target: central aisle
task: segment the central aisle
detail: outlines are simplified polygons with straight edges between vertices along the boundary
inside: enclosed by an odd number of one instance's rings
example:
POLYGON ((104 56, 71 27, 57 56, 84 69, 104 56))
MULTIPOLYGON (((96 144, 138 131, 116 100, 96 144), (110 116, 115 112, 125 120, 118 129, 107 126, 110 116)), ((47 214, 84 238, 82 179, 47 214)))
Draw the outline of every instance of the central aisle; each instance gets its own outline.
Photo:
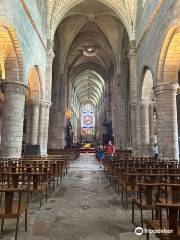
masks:
MULTIPOLYGON (((47 240, 107 240, 132 240, 139 239, 134 233, 134 226, 130 224, 131 212, 122 207, 117 195, 111 187, 103 172, 99 167, 94 155, 83 154, 71 164, 71 168, 68 174, 63 181, 61 186, 45 206, 29 220, 31 224, 28 235, 19 239, 32 240, 47 240)), ((141 237, 140 239, 145 239, 141 237)))

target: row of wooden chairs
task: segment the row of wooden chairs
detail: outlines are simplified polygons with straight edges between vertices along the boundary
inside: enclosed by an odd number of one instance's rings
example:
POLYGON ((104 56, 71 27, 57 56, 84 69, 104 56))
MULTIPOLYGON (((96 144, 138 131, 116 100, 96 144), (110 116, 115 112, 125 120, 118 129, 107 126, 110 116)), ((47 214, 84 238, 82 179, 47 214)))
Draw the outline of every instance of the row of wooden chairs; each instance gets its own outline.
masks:
POLYGON ((3 232, 4 224, 4 220, 7 218, 16 218, 16 227, 15 240, 17 240, 17 237, 19 221, 20 216, 24 214, 25 216, 25 231, 27 231, 27 214, 28 206, 34 194, 39 195, 40 205, 41 208, 44 195, 46 202, 48 197, 52 190, 59 186, 59 182, 64 178, 67 173, 70 166, 71 156, 68 156, 67 151, 66 154, 56 155, 51 155, 46 157, 30 156, 23 157, 20 159, 0 159, 0 218, 2 219, 1 230, 3 232))
MULTIPOLYGON (((155 230, 160 229, 162 231, 156 231, 156 236, 163 240, 167 239, 169 240, 180 239, 179 215, 180 203, 180 170, 179 163, 173 160, 171 161, 165 161, 150 158, 146 158, 146 163, 144 158, 134 159, 130 156, 125 159, 121 157, 116 156, 112 161, 107 159, 104 162, 104 170, 112 185, 118 193, 122 195, 121 200, 124 201, 124 192, 126 196, 125 203, 128 208, 128 200, 130 197, 132 204, 132 221, 134 224, 135 210, 134 212, 135 206, 140 209, 141 223, 142 228, 146 224, 147 229, 155 230), (144 220, 143 216, 143 212, 148 210, 151 211, 152 215, 151 219, 144 220), (167 232, 163 232, 163 228, 167 230, 167 232), (163 211, 164 208, 167 211, 163 211)), ((146 239, 149 239, 149 230, 146 234, 146 239)))

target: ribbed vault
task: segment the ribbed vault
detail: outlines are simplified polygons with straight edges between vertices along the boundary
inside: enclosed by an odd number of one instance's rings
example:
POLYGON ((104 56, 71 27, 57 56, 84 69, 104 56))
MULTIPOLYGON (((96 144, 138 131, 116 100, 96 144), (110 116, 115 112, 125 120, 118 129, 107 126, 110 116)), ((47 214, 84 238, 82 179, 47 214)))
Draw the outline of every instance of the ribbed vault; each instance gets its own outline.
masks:
POLYGON ((98 104, 102 99, 104 93, 105 87, 105 83, 103 79, 99 74, 92 70, 85 70, 78 74, 74 80, 73 85, 73 92, 76 98, 78 99, 79 105, 83 105, 85 103, 93 103, 93 106, 97 107, 98 104))
POLYGON ((71 9, 77 14, 83 11, 84 15, 91 13, 93 14, 89 15, 92 18, 97 15, 103 14, 108 12, 115 15, 119 17, 125 26, 130 38, 133 39, 135 36, 136 20, 137 0, 100 0, 94 1, 96 0, 85 0, 87 1, 79 0, 48 0, 48 22, 51 28, 52 37, 57 27, 64 17, 66 17, 71 9), (75 9, 74 11, 73 7, 80 3, 84 3, 80 7, 75 9))

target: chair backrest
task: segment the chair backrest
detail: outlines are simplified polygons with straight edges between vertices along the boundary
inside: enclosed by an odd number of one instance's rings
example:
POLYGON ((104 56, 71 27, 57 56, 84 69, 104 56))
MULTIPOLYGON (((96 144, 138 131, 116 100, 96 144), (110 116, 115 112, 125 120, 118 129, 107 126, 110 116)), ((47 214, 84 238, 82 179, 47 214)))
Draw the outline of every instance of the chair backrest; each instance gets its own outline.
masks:
POLYGON ((18 206, 16 214, 19 214, 20 210, 21 200, 21 195, 22 191, 18 189, 13 189, 13 188, 11 189, 0 189, 1 199, 0 205, 1 209, 3 209, 4 214, 14 214, 13 209, 13 204, 15 204, 15 202, 18 206))
POLYGON ((166 191, 166 202, 179 203, 180 205, 180 184, 173 184, 169 183, 168 185, 168 183, 165 185, 166 189, 165 187, 166 191))
POLYGON ((158 201, 159 193, 159 183, 140 183, 139 185, 138 183, 139 189, 139 194, 140 202, 141 206, 142 204, 149 205, 156 205, 154 204, 158 201))
POLYGON ((179 215, 180 203, 172 203, 170 204, 166 203, 157 203, 157 205, 160 209, 160 228, 163 229, 163 217, 162 210, 163 208, 167 209, 169 213, 168 215, 169 225, 169 229, 167 230, 171 230, 170 237, 167 239, 177 239, 178 231, 179 223, 178 225, 179 219, 179 215))

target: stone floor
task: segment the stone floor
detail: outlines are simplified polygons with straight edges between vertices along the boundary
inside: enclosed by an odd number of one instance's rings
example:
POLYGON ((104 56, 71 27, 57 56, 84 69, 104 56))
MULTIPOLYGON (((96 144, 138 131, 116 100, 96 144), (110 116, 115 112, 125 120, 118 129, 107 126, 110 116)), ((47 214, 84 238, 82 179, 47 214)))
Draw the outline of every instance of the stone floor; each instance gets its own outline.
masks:
MULTIPOLYGON (((131 224, 131 210, 126 208, 112 188, 106 178, 102 169, 100 169, 98 163, 93 155, 83 154, 80 158, 71 164, 71 169, 59 188, 56 191, 49 199, 47 204, 45 204, 40 210, 39 203, 36 198, 31 204, 30 203, 28 221, 28 232, 24 233, 24 218, 21 217, 18 236, 18 239, 23 240, 104 240, 133 240, 140 239, 144 240, 146 236, 137 236, 134 232, 135 226, 131 224)), ((9 240, 14 240, 15 221, 6 219, 3 233, 0 237, 0 239, 9 240)), ((136 211, 137 220, 139 217, 139 211, 136 211)), ((150 239, 155 239, 152 235, 150 239)), ((136 226, 139 226, 138 221, 136 226)))

